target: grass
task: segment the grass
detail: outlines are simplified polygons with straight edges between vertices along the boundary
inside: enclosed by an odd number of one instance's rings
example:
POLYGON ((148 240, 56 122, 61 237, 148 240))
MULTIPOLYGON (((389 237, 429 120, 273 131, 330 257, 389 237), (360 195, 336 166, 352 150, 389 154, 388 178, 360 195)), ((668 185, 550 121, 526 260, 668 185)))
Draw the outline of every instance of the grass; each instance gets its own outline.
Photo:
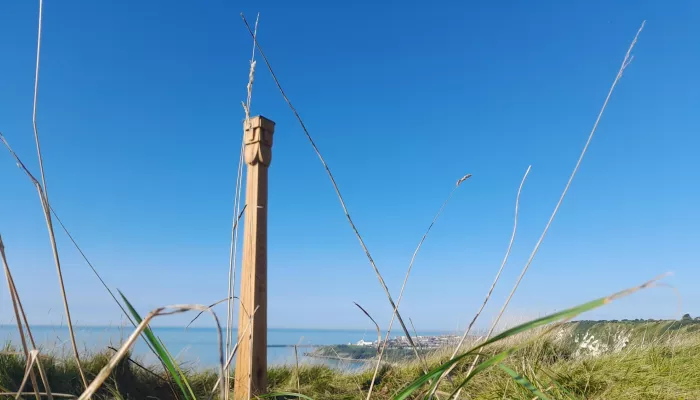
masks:
MULTIPOLYGON (((113 393, 119 393, 123 398, 142 399, 149 397, 154 397, 164 399, 175 399, 171 385, 166 375, 154 367, 148 367, 149 371, 138 366, 128 359, 123 359, 113 371, 108 381, 100 390, 97 398, 116 398, 113 393)), ((71 357, 48 355, 42 355, 42 363, 46 369, 51 389, 54 393, 79 395, 84 391, 75 359, 71 357)), ((23 355, 15 354, 8 354, 12 349, 8 347, 0 356, 0 389, 4 392, 10 392, 18 387, 24 375, 25 369, 25 360, 23 355)), ((88 379, 92 381, 115 353, 111 350, 90 354, 84 354, 81 360, 81 365, 88 379)), ((217 377, 216 371, 206 370, 201 372, 189 371, 190 383, 201 390, 207 387, 211 388, 217 377)), ((28 392, 32 389, 28 386, 24 391, 28 392)))
MULTIPOLYGON (((689 323, 679 329, 645 336, 643 345, 641 333, 645 328, 671 324, 667 321, 632 324, 636 330, 629 346, 619 352, 611 351, 596 356, 576 355, 576 339, 588 322, 568 324, 563 329, 564 334, 554 331, 541 336, 542 332, 526 332, 485 349, 481 356, 486 359, 516 345, 523 346, 505 361, 504 366, 532 384, 535 390, 550 399, 700 399, 700 335, 695 329, 700 323, 689 323)), ((268 374, 269 392, 297 392, 317 400, 330 399, 364 399, 371 383, 373 371, 350 372, 323 366, 303 365, 297 370, 293 365, 270 368, 268 374)), ((167 372, 158 367, 148 367, 156 373, 146 371, 131 360, 123 359, 94 398, 105 399, 141 399, 151 397, 166 399, 183 398, 169 382, 167 372)), ((517 384, 503 368, 490 368, 475 376, 462 391, 463 399, 505 399, 532 400, 535 396, 530 388, 517 384)), ((396 393, 423 375, 422 367, 415 359, 403 363, 382 366, 375 381, 373 399, 392 399, 396 393)), ((53 393, 81 394, 82 390, 80 375, 72 356, 64 358, 48 355, 42 357, 53 393)), ((24 374, 24 356, 7 354, 8 348, 0 356, 0 389, 17 388, 24 374)), ((217 371, 213 369, 187 369, 183 372, 197 398, 206 398, 217 379, 217 371)), ((82 365, 88 378, 93 379, 113 354, 112 350, 84 355, 82 365)), ((438 394, 451 393, 466 376, 471 360, 466 358, 439 387, 438 394)), ((430 353, 426 358, 431 370, 449 360, 451 348, 430 353)), ((597 323, 597 332, 607 329, 625 332, 623 323, 597 323)))

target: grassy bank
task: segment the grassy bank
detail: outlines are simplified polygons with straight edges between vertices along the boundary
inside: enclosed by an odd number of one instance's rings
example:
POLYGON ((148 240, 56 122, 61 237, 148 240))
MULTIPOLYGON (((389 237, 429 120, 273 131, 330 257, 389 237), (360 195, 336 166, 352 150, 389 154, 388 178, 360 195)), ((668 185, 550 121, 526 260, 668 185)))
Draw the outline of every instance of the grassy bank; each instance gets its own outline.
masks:
MULTIPOLYGON (((307 355, 319 357, 325 357, 343 359, 368 360, 375 358, 377 354, 377 348, 371 346, 349 345, 333 345, 331 346, 323 346, 316 349, 307 355)), ((414 351, 410 348, 386 348, 383 359, 388 362, 393 363, 400 362, 415 355, 414 351)), ((419 349, 419 354, 427 354, 431 351, 419 349)))
MULTIPOLYGON (((700 399, 700 323, 692 321, 683 323, 663 321, 639 323, 630 322, 598 323, 584 321, 566 326, 542 336, 537 333, 529 333, 488 348, 484 353, 492 355, 519 342, 523 347, 506 360, 505 365, 525 377, 539 390, 552 399, 700 399)), ((373 371, 349 372, 324 366, 303 365, 298 369, 294 366, 282 366, 269 369, 269 392, 297 392, 315 399, 365 399, 373 371)), ((121 362, 99 393, 99 398, 142 399, 152 397, 163 399, 177 399, 179 395, 170 382, 167 374, 157 366, 142 367, 138 360, 129 359, 121 362)), ((475 376, 463 390, 466 399, 515 399, 530 400, 534 397, 531 391, 520 386, 501 369, 493 368, 475 376)), ((401 363, 383 366, 375 383, 373 399, 388 399, 402 388, 423 374, 421 363, 411 359, 401 363)), ((52 390, 59 393, 80 395, 82 385, 73 359, 42 355, 42 364, 46 368, 52 390)), ((0 356, 0 390, 8 392, 19 387, 25 371, 24 355, 8 354, 14 349, 8 348, 0 356)), ((198 398, 206 398, 217 379, 217 371, 189 369, 184 372, 198 398)), ((90 378, 95 376, 113 354, 112 350, 85 356, 84 369, 90 378)), ((451 379, 440 386, 439 392, 451 393, 455 383, 465 379, 470 362, 465 362, 452 372, 451 379)), ((429 369, 449 360, 449 348, 424 355, 429 369)))

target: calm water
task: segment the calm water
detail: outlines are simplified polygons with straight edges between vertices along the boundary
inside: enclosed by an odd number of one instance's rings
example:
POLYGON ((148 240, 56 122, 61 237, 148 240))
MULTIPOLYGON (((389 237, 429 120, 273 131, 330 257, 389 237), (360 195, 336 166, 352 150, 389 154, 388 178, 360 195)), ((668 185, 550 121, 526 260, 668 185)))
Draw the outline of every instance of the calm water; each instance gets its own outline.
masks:
MULTIPOLYGON (((216 328, 193 328, 153 327, 154 333, 163 340, 171 353, 182 363, 203 367, 215 367, 218 362, 218 342, 216 328)), ((268 342, 269 346, 296 345, 325 345, 355 343, 361 339, 371 341, 376 339, 376 331, 366 330, 270 329, 268 333, 268 342)), ((76 339, 80 348, 86 353, 104 350, 109 346, 118 348, 120 343, 131 333, 130 329, 115 327, 76 327, 76 339)), ((56 326, 36 326, 31 329, 37 345, 44 351, 61 354, 70 354, 71 346, 67 328, 56 326)), ((290 347, 268 347, 268 362, 272 365, 289 364, 294 363, 294 350, 290 347)), ((301 363, 323 363, 337 367, 356 368, 363 364, 349 365, 345 362, 341 362, 304 357, 303 353, 314 350, 302 347, 298 349, 301 363)), ((21 346, 16 326, 0 325, 0 342, 5 343, 9 342, 16 346, 21 346)), ((133 349, 134 356, 147 363, 154 363, 156 359, 143 340, 139 339, 133 349)), ((440 335, 446 332, 433 332, 423 331, 419 335, 440 335)), ((392 336, 403 334, 400 329, 392 331, 392 336)))

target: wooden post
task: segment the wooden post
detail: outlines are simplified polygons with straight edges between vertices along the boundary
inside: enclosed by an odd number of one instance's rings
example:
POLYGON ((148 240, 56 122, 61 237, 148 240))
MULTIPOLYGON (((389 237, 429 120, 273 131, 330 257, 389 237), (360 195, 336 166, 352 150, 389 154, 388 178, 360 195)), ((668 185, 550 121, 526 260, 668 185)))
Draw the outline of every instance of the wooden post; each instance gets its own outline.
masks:
POLYGON ((267 384, 267 213, 268 191, 268 170, 271 160, 271 149, 275 123, 261 116, 255 116, 244 123, 245 160, 247 164, 246 199, 246 209, 244 219, 244 230, 239 318, 238 323, 239 346, 236 357, 234 392, 234 400, 248 400, 253 396, 265 393, 267 384), (244 334, 250 321, 250 316, 257 307, 249 332, 244 334))

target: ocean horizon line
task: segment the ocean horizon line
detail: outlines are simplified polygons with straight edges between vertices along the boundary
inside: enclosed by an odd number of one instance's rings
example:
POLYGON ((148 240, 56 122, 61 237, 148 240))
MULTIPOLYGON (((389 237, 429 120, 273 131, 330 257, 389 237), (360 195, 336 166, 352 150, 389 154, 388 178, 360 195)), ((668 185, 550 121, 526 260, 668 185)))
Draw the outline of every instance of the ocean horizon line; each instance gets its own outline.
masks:
MULTIPOLYGON (((372 328, 308 328, 268 327, 268 330, 283 331, 299 331, 342 332, 359 332, 376 331, 372 328)), ((83 325, 79 324, 73 324, 74 329, 125 329, 134 328, 129 324, 111 325, 87 324, 83 325)), ((151 328, 168 329, 197 330, 215 330, 216 326, 208 326, 186 327, 175 325, 166 325, 150 324, 151 328)), ((29 328, 62 328, 67 329, 67 325, 43 324, 31 324, 29 328)), ((425 332, 447 334, 456 332, 455 330, 433 329, 422 329, 418 332, 425 332)), ((0 323, 0 328, 17 328, 16 324, 8 324, 0 323)), ((392 333, 404 333, 400 330, 392 329, 392 333)), ((233 327, 235 331, 239 327, 233 327)), ((225 330, 225 326, 220 329, 225 330)), ((385 333, 387 331, 381 330, 385 333)))

